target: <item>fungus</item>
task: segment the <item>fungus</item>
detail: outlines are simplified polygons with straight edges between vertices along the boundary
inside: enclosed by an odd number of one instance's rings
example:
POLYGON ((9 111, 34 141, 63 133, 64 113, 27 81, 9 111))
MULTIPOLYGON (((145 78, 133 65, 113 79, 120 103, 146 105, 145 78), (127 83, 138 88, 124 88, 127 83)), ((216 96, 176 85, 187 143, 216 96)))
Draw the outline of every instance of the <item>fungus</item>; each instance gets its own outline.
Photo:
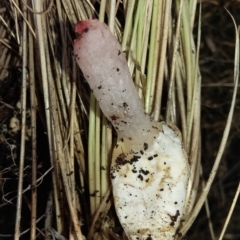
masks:
POLYGON ((74 42, 74 52, 76 60, 92 90, 104 114, 114 127, 118 134, 118 140, 116 146, 113 151, 110 173, 115 206, 116 211, 121 224, 125 232, 129 239, 148 239, 150 235, 152 240, 165 239, 173 239, 183 214, 189 175, 189 170, 187 158, 185 151, 182 145, 181 137, 177 129, 170 127, 163 122, 155 122, 145 113, 140 99, 131 77, 124 54, 122 52, 120 44, 106 25, 96 20, 87 20, 77 24, 75 29, 79 36, 74 42))

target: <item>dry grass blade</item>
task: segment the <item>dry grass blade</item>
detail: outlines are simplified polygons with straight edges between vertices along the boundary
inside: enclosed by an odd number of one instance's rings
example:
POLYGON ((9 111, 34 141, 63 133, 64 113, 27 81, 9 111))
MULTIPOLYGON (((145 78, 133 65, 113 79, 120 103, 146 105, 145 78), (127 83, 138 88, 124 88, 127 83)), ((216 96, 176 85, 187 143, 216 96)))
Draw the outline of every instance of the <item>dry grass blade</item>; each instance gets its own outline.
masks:
POLYGON ((228 225, 232 214, 236 205, 240 192, 240 182, 236 191, 235 198, 234 196, 233 202, 230 209, 224 225, 220 236, 219 239, 220 240, 224 239, 223 238, 228 225))
POLYGON ((36 238, 36 230, 37 208, 37 131, 36 120, 37 108, 36 93, 35 84, 36 86, 35 79, 34 55, 33 44, 33 37, 31 33, 28 34, 29 42, 29 77, 30 87, 31 109, 31 122, 32 144, 32 196, 31 217, 31 234, 30 236, 31 240, 37 239, 36 238))
MULTIPOLYGON (((12 4, 13 4, 17 11, 23 18, 29 28, 29 29, 33 35, 35 37, 36 37, 35 34, 35 33, 32 28, 30 24, 29 25, 29 21, 27 21, 26 15, 23 14, 21 10, 20 10, 18 6, 15 2, 16 1, 11 0, 12 4)), ((18 24, 17 25, 18 27, 18 24)))
POLYGON ((206 198, 211 186, 215 176, 221 159, 226 145, 232 122, 233 116, 236 100, 238 86, 239 76, 239 36, 236 24, 231 14, 229 13, 234 23, 235 28, 236 40, 235 56, 234 67, 234 88, 232 98, 231 106, 229 112, 227 121, 223 134, 220 146, 213 166, 208 180, 205 187, 202 189, 201 194, 199 198, 196 203, 192 212, 187 219, 185 224, 181 230, 181 234, 185 234, 192 224, 194 220, 199 212, 206 198))
MULTIPOLYGON (((62 233, 64 227, 63 223, 63 219, 64 214, 63 209, 63 199, 61 202, 59 197, 63 197, 59 191, 62 184, 65 190, 70 213, 73 227, 76 235, 78 239, 84 239, 81 232, 80 227, 80 223, 77 216, 77 210, 82 211, 79 209, 75 188, 75 169, 73 159, 73 146, 73 142, 74 134, 71 130, 73 125, 73 121, 76 119, 74 111, 70 114, 70 118, 63 114, 64 120, 62 118, 61 113, 64 113, 65 109, 61 108, 62 112, 57 109, 61 109, 60 108, 56 93, 56 87, 59 84, 55 84, 51 70, 49 68, 50 64, 47 64, 48 81, 46 87, 48 88, 45 90, 52 93, 47 96, 49 104, 50 118, 50 124, 48 130, 49 136, 53 136, 48 140, 52 142, 53 150, 52 154, 53 162, 56 168, 59 172, 56 171, 53 177, 56 179, 57 188, 56 189, 58 198, 55 197, 55 205, 57 200, 60 204, 59 213, 57 216, 58 221, 58 225, 57 232, 62 233), (68 141, 68 129, 70 132, 70 144, 68 141), (59 125, 66 130, 60 131, 59 125), (56 163, 56 159, 58 159, 59 163, 56 163), (68 144, 69 144, 70 148, 71 149, 67 148, 68 144)), ((71 109, 70 98, 70 86, 68 82, 69 80, 68 76, 63 74, 63 83, 66 84, 63 92, 66 98, 66 102, 67 106, 71 109)), ((50 44, 50 51, 45 57, 48 63, 50 63, 50 55, 55 55, 55 52, 52 51, 54 48, 52 43, 51 45, 52 37, 50 34, 49 38, 50 44)), ((66 73, 68 64, 64 55, 63 54, 62 63, 63 73, 66 73)), ((73 237, 73 233, 69 232, 70 239, 73 237)), ((65 32, 62 32, 63 39, 65 39, 65 32)), ((72 92, 74 97, 74 85, 72 92)), ((59 96, 61 96, 62 92, 63 91, 59 92, 59 96)), ((74 105, 74 101, 72 101, 72 106, 74 105)), ((85 168, 81 165, 81 169, 85 168)), ((66 50, 64 54, 67 54, 66 50)))
MULTIPOLYGON (((51 165, 54 166, 54 170, 52 174, 53 182, 53 188, 55 204, 55 210, 57 215, 60 216, 62 215, 60 208, 59 202, 61 202, 56 199, 61 199, 59 190, 59 186, 60 182, 58 181, 59 177, 58 178, 59 172, 59 167, 57 167, 54 158, 54 153, 55 147, 53 143, 52 127, 52 123, 50 109, 50 99, 49 97, 50 93, 48 80, 47 57, 47 53, 46 49, 47 43, 46 35, 43 33, 47 31, 46 30, 45 20, 45 16, 38 15, 34 15, 36 24, 36 30, 38 42, 39 52, 39 57, 41 69, 42 81, 43 91, 44 95, 44 99, 46 119, 47 126, 48 138, 50 153, 51 165)), ((40 2, 35 2, 33 9, 38 12, 42 11, 42 7, 40 2)), ((57 218, 57 230, 61 233, 63 229, 61 219, 57 218)))
POLYGON ((160 44, 156 44, 160 42, 161 38, 160 31, 161 27, 162 9, 163 6, 161 2, 158 1, 154 1, 154 5, 152 18, 151 31, 150 39, 149 52, 148 66, 149 72, 147 76, 147 81, 145 95, 145 108, 146 112, 150 114, 152 111, 154 96, 154 87, 156 83, 156 78, 158 70, 157 66, 159 61, 160 48, 160 44))
POLYGON ((163 80, 165 64, 166 58, 165 58, 167 47, 167 41, 169 25, 170 24, 169 19, 171 9, 172 1, 165 1, 164 6, 163 12, 164 14, 162 21, 163 30, 161 44, 161 52, 159 66, 158 78, 157 82, 155 86, 157 87, 155 100, 154 107, 154 119, 155 121, 159 121, 160 117, 161 102, 163 89, 163 80))
MULTIPOLYGON (((23 34, 22 38, 23 48, 23 54, 22 59, 23 57, 22 70, 23 73, 22 78, 21 101, 21 117, 22 115, 21 122, 21 143, 20 156, 19 171, 18 176, 19 174, 18 183, 17 203, 16 214, 15 231, 14 238, 15 240, 19 239, 20 235, 20 226, 22 211, 22 202, 23 182, 23 178, 24 172, 23 174, 25 155, 25 149, 26 127, 26 114, 27 108, 26 104, 27 90, 27 61, 28 53, 27 42, 28 44, 27 37, 27 23, 25 20, 23 23, 23 34)), ((26 15, 27 17, 26 7, 23 11, 24 20, 25 19, 27 19, 26 15)))

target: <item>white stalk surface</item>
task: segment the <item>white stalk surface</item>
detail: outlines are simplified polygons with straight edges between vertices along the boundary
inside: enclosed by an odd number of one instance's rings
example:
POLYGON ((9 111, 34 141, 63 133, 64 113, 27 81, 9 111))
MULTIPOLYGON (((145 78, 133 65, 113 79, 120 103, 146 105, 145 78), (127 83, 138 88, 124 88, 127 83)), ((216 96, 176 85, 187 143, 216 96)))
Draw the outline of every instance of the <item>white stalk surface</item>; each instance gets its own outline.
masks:
POLYGON ((179 132, 175 127, 170 127, 163 122, 154 122, 144 112, 141 100, 139 98, 131 77, 124 54, 119 43, 107 26, 97 20, 87 20, 76 25, 76 31, 79 35, 74 44, 74 52, 76 60, 92 90, 104 114, 113 125, 118 133, 118 140, 113 152, 112 162, 110 172, 110 176, 112 181, 113 193, 116 211, 123 228, 129 239, 144 240, 174 239, 176 235, 184 211, 189 171, 188 161, 179 132))

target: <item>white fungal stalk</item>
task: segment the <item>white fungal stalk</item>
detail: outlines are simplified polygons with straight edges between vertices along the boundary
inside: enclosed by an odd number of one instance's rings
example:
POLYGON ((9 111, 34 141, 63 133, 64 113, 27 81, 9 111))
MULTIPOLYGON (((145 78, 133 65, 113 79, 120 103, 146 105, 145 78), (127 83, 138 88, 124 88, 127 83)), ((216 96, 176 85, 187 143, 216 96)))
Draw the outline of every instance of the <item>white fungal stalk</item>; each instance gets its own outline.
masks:
POLYGON ((129 72, 126 60, 120 45, 107 26, 97 20, 89 20, 81 22, 76 25, 76 31, 80 36, 74 41, 74 52, 76 60, 91 88, 104 114, 113 125, 118 133, 118 140, 113 152, 110 174, 116 211, 123 228, 129 239, 144 240, 174 239, 182 217, 185 201, 189 173, 187 157, 177 130, 169 127, 165 123, 154 122, 144 112, 142 104, 139 98, 129 72))

